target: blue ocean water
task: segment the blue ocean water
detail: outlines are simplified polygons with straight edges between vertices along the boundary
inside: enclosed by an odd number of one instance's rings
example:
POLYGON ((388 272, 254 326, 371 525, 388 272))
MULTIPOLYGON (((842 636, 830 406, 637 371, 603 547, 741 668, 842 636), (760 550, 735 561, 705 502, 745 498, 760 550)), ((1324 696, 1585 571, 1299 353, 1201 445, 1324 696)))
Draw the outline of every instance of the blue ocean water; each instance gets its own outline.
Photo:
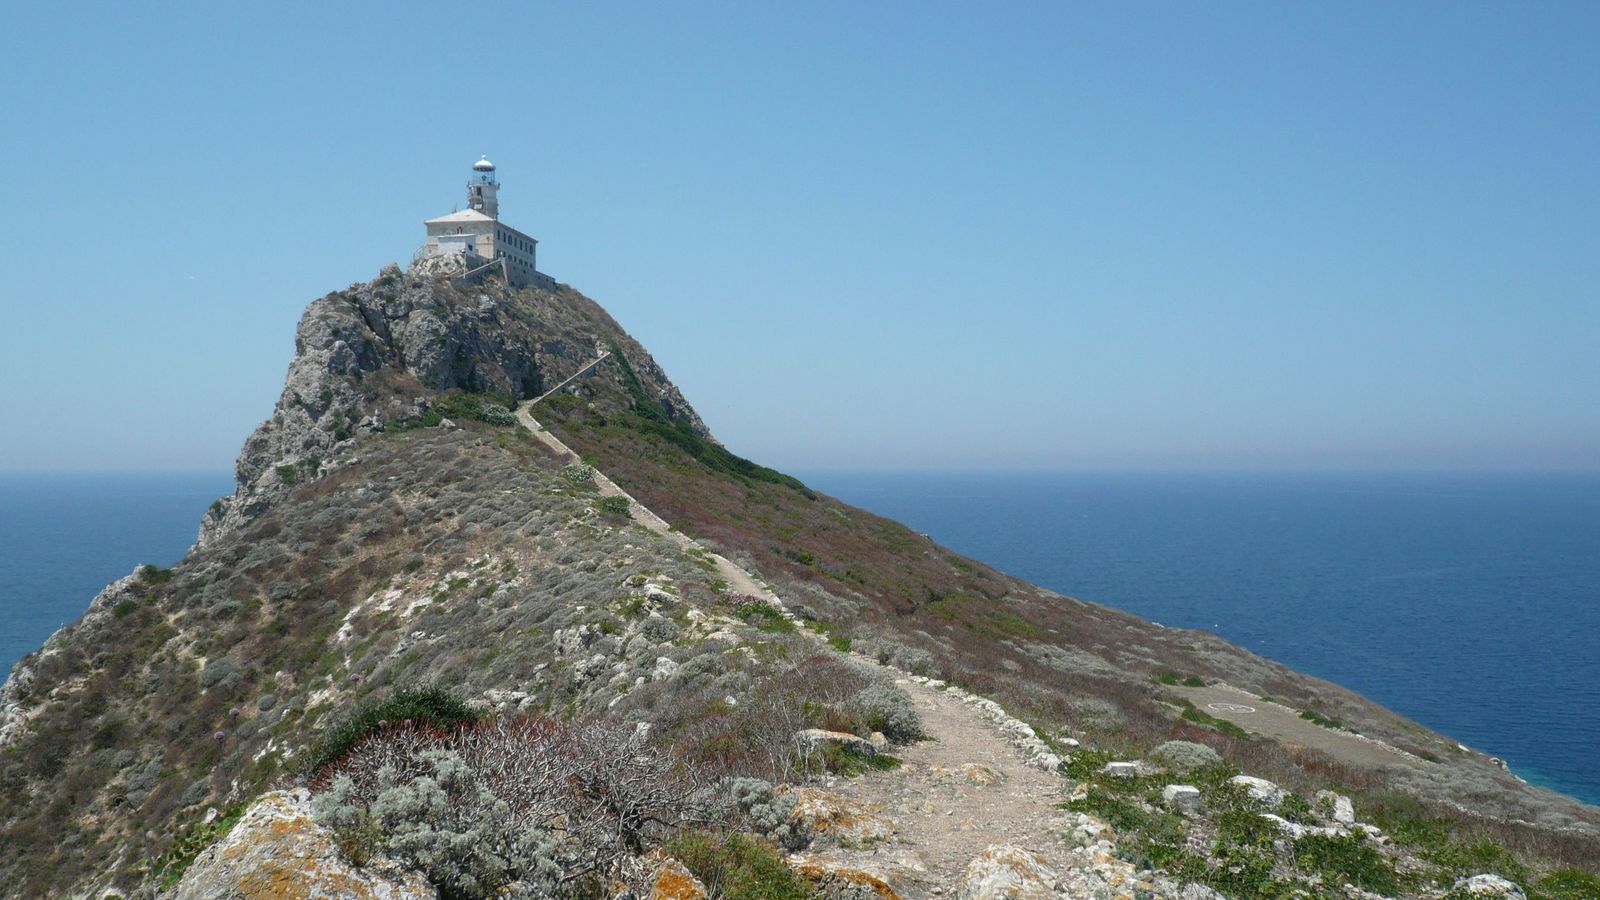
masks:
POLYGON ((965 474, 903 475, 819 473, 803 479, 818 489, 904 523, 954 549, 1056 591, 1114 606, 1168 625, 1208 629, 1260 654, 1350 688, 1468 745, 1502 757, 1524 778, 1600 804, 1600 527, 1600 476, 1378 475, 965 474))
MULTIPOLYGON (((1205 628, 1295 668, 1338 682, 1458 740, 1507 759, 1519 775, 1600 804, 1600 610, 1600 477, 1328 475, 937 474, 897 475, 820 473, 804 479, 819 489, 905 523, 955 549, 1057 591, 1115 606, 1170 625, 1205 628)), ((0 672, 80 613, 102 586, 142 563, 171 564, 189 548, 205 506, 232 489, 228 474, 0 476, 0 672)))
POLYGON ((172 565, 194 541, 202 514, 213 500, 232 492, 232 475, 221 473, 49 475, 0 474, 0 672, 6 673, 24 654, 38 648, 52 632, 81 615, 90 601, 108 582, 128 574, 139 564, 172 565))

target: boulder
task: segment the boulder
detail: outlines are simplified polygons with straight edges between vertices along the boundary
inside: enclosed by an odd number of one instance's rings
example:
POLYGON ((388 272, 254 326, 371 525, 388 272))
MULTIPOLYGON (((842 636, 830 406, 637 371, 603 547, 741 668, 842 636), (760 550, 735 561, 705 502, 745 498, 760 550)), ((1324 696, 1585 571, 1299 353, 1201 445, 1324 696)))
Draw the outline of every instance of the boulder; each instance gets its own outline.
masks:
POLYGON ((1282 802, 1285 796, 1283 789, 1274 783, 1262 778, 1244 775, 1238 775, 1230 779, 1229 783, 1241 788, 1249 798, 1269 808, 1277 808, 1282 802))
POLYGON ((789 822, 819 839, 830 838, 837 842, 858 844, 888 840, 896 833, 893 823, 878 814, 880 806, 850 798, 840 794, 817 788, 799 787, 782 791, 796 801, 789 815, 789 822))
POLYGON ((1174 784, 1163 787, 1162 798, 1164 803, 1168 808, 1185 815, 1196 815, 1203 809, 1203 801, 1200 790, 1196 786, 1174 784))
POLYGON ((358 869, 342 860, 331 832, 316 823, 311 816, 308 790, 274 791, 260 798, 226 836, 198 855, 166 900, 250 900, 292 897, 322 897, 349 900, 437 900, 437 891, 418 873, 406 870, 387 858, 375 857, 358 869))
POLYGON ((1352 802, 1349 797, 1327 790, 1318 790, 1314 796, 1314 807, 1329 820, 1346 828, 1353 827, 1355 823, 1355 816, 1352 802))
POLYGON ((870 741, 849 733, 830 731, 822 729, 811 728, 798 731, 794 737, 795 742, 802 752, 813 752, 829 745, 837 746, 846 751, 870 758, 876 756, 877 750, 870 741))
POLYGON ((679 860, 653 853, 660 862, 651 879, 648 900, 705 900, 710 895, 705 885, 679 860))
POLYGON ((900 896, 894 889, 884 874, 852 863, 817 854, 808 853, 791 855, 788 859, 789 868, 812 885, 817 896, 829 900, 900 900, 900 896))
POLYGON ((1154 768, 1145 762, 1137 761, 1115 761, 1106 763, 1102 768, 1102 772, 1113 777, 1137 777, 1149 774, 1153 774, 1154 768))
POLYGON ((1524 891, 1514 883, 1498 875, 1486 873, 1464 878, 1455 883, 1453 894, 1464 893, 1470 897, 1500 900, 1527 900, 1524 891))
POLYGON ((1003 845, 990 845, 966 866, 958 896, 959 900, 1054 900, 1058 883, 1058 877, 1033 854, 1019 847, 1003 845))
POLYGON ((657 658, 651 671, 651 678, 654 680, 660 680, 668 678, 678 669, 678 663, 667 657, 662 656, 657 658))

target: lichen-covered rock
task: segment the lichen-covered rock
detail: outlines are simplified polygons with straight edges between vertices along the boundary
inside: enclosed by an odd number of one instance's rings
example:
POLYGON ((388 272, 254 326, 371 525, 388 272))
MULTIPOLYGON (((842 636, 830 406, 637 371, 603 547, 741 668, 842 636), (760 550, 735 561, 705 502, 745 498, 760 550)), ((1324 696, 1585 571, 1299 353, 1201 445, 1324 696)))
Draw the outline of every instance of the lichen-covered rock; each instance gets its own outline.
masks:
POLYGON ((1051 900, 1056 896, 1058 877, 1035 856, 1026 850, 1013 846, 991 845, 969 863, 965 871, 958 900, 1051 900))
POLYGON ((936 779, 943 781, 962 781, 977 786, 989 786, 1003 783, 1006 779, 1005 774, 992 766, 976 763, 967 763, 951 768, 935 765, 931 767, 930 774, 936 779))
POLYGON ((311 816, 309 792, 303 790, 277 791, 264 795, 247 812, 229 834, 197 857, 174 890, 162 896, 166 900, 308 900, 315 898, 341 900, 436 900, 438 892, 419 875, 379 856, 357 869, 341 859, 331 832, 316 823, 311 816))
POLYGON ((856 844, 887 840, 895 834, 894 824, 878 814, 881 807, 818 788, 798 787, 784 792, 796 800, 788 818, 792 824, 804 829, 817 838, 830 838, 835 841, 848 841, 856 844))
POLYGON ((653 876, 648 896, 650 900, 704 900, 709 896, 706 886, 679 860, 659 855, 660 863, 653 876))
POLYGON ((819 897, 829 900, 900 900, 900 896, 883 873, 818 854, 792 854, 788 860, 790 868, 808 882, 819 897))

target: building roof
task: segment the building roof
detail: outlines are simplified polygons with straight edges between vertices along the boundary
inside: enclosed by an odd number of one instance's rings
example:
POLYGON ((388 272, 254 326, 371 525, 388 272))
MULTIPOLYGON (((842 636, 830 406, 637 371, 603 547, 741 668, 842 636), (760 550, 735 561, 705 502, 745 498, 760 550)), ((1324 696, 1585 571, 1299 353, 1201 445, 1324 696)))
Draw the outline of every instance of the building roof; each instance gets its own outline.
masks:
POLYGON ((485 155, 473 165, 473 169, 479 171, 493 171, 495 168, 494 164, 487 159, 485 155))
POLYGON ((454 213, 426 220, 424 224, 447 223, 485 222, 498 221, 494 218, 476 209, 469 208, 454 213))

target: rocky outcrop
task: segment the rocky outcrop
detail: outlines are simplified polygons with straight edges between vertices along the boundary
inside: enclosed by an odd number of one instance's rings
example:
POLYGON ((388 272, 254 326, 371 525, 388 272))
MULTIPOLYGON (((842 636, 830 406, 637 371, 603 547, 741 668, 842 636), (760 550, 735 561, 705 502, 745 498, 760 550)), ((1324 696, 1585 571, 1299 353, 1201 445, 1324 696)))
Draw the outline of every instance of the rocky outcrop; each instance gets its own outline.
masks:
POLYGON ((1481 874, 1462 879, 1455 884, 1453 893, 1464 894, 1469 897, 1485 900, 1527 900, 1524 891, 1514 883, 1498 875, 1492 874, 1481 874))
POLYGON ((18 662, 0 688, 0 750, 4 749, 24 731, 31 712, 39 708, 43 698, 31 697, 35 668, 39 661, 57 652, 76 630, 97 628, 115 616, 117 605, 131 599, 139 576, 137 571, 111 583, 92 600, 87 610, 79 620, 60 629, 49 638, 38 653, 18 662))
POLYGON ((881 810, 878 806, 818 788, 800 787, 788 789, 786 793, 794 798, 795 802, 789 817, 790 822, 817 838, 858 845, 888 840, 896 833, 893 824, 878 814, 881 810))
POLYGON ((800 750, 807 753, 817 751, 829 746, 837 747, 847 752, 870 758, 876 756, 877 748, 871 741, 846 732, 838 732, 815 728, 808 728, 797 732, 794 737, 795 743, 800 750))
POLYGON ((342 860, 332 834, 312 820, 308 790, 270 792, 253 805, 225 838, 199 854, 174 890, 162 895, 164 900, 293 900, 316 898, 339 900, 436 900, 438 893, 421 875, 380 857, 369 860, 359 869, 342 860))
MULTIPOLYGON (((199 542, 203 547, 258 516, 278 495, 300 483, 349 463, 354 454, 354 437, 408 421, 426 420, 435 391, 498 391, 521 399, 535 397, 592 361, 599 353, 616 348, 647 398, 659 402, 664 414, 710 436, 702 421, 654 360, 595 303, 567 287, 510 289, 499 283, 463 284, 454 274, 417 266, 409 274, 390 264, 373 281, 327 295, 309 305, 296 328, 295 347, 282 394, 270 417, 247 439, 236 464, 236 493, 215 503, 202 521, 199 542)), ((598 382, 617 404, 632 402, 621 364, 606 363, 580 383, 598 382)))
POLYGON ((1058 877, 1029 851, 1013 846, 996 845, 988 847, 968 864, 958 896, 960 900, 1054 900, 1058 883, 1058 877))

